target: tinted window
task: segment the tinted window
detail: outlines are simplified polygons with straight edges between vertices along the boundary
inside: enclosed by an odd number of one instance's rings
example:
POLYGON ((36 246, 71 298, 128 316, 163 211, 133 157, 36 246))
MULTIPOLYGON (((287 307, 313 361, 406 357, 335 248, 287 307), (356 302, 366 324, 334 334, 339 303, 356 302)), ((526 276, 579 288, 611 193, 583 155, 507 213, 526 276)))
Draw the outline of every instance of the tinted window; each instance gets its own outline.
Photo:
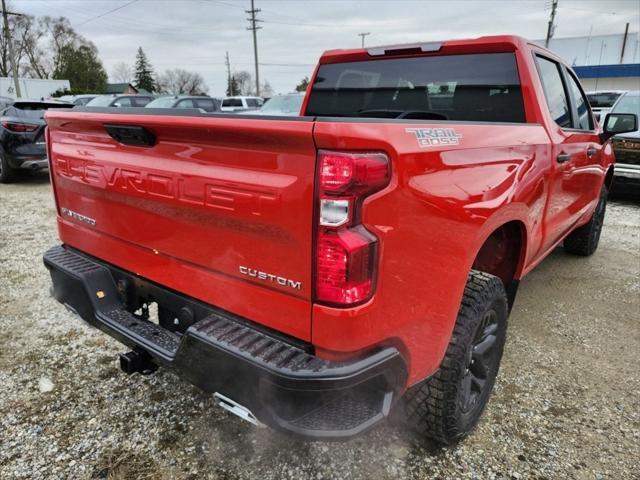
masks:
POLYGON ((614 92, 602 92, 600 93, 591 93, 587 94, 588 100, 592 108, 611 108, 620 95, 620 93, 614 92))
POLYGON ((564 128, 572 128, 572 123, 567 96, 561 76, 559 64, 550 60, 540 57, 536 57, 536 60, 548 107, 555 122, 560 126, 564 128))
POLYGON ((247 106, 252 108, 254 107, 256 108, 260 106, 260 105, 257 99, 249 98, 250 99, 246 99, 247 106))
POLYGON ((400 58, 322 65, 312 88, 306 115, 330 116, 430 119, 480 121, 525 122, 525 115, 515 57, 512 53, 473 54, 426 57, 400 58))
POLYGON ((213 112, 218 110, 217 105, 212 99, 194 99, 193 102, 194 102, 196 107, 204 110, 207 112, 213 112))
POLYGON ((225 107, 241 107, 243 106, 242 101, 241 99, 233 98, 223 99, 222 106, 225 107))
POLYGON ((587 99, 580 88, 576 80, 570 72, 568 72, 568 78, 569 88, 571 89, 572 95, 576 105, 578 115, 577 124, 573 127, 583 130, 592 130, 593 128, 592 117, 587 99))

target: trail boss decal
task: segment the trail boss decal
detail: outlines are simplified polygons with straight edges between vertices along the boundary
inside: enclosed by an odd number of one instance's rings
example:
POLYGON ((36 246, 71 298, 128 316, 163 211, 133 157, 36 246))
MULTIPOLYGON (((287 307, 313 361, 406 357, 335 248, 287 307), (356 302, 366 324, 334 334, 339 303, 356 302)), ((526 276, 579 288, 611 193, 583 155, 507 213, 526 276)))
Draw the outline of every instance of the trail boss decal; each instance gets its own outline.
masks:
POLYGON ((420 147, 427 147, 445 145, 458 145, 460 142, 460 138, 462 138, 462 134, 458 133, 452 128, 407 128, 406 132, 414 134, 420 147))

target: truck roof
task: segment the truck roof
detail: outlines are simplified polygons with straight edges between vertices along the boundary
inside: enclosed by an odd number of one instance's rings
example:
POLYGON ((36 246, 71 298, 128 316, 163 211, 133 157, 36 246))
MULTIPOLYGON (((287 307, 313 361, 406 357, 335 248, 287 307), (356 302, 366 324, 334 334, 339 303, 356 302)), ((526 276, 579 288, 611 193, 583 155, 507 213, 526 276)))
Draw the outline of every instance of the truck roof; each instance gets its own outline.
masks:
POLYGON ((534 47, 543 51, 553 58, 559 59, 554 53, 522 37, 515 35, 500 35, 496 36, 484 36, 472 39, 463 39, 440 41, 434 41, 351 49, 338 49, 325 51, 319 60, 319 64, 339 63, 353 61, 371 60, 376 58, 435 54, 436 52, 452 54, 461 53, 476 53, 505 52, 534 47))

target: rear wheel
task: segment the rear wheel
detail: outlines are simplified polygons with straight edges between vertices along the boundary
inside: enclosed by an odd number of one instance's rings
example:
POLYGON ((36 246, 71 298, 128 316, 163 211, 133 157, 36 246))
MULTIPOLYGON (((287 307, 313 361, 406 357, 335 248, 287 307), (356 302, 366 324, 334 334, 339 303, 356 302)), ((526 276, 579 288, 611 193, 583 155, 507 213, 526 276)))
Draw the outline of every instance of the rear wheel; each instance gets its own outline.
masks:
POLYGON ((507 296, 501 280, 492 275, 472 270, 469 275, 455 327, 441 367, 435 375, 408 390, 404 398, 405 418, 419 433, 444 444, 451 444, 461 439, 471 431, 478 421, 487 403, 497 375, 505 341, 508 311, 507 296))
POLYGON ((563 244, 565 251, 572 254, 582 256, 590 256, 597 250, 604 220, 605 214, 608 191, 605 185, 603 186, 601 192, 599 200, 595 210, 589 222, 575 230, 566 237, 563 244))
POLYGON ((16 174, 16 170, 11 167, 8 162, 5 155, 2 153, 0 153, 0 183, 10 183, 14 181, 16 174))

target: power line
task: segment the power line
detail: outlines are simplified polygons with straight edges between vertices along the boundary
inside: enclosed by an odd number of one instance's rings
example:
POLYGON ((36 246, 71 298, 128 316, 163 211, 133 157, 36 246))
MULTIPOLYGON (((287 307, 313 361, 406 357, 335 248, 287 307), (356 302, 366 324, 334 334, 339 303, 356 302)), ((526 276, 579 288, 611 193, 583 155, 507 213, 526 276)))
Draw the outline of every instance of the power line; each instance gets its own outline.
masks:
POLYGON ((103 17, 109 14, 122 9, 132 4, 137 2, 139 0, 132 0, 127 3, 96 16, 90 18, 86 20, 75 25, 73 26, 76 27, 83 25, 92 21, 103 17))
POLYGON ((246 29, 251 30, 253 35, 254 53, 255 72, 256 84, 256 96, 260 96, 259 69, 258 57, 257 36, 257 30, 263 28, 257 25, 261 20, 257 19, 256 16, 261 10, 255 8, 254 4, 254 0, 251 0, 251 10, 245 10, 246 13, 250 14, 250 17, 246 19, 249 20, 251 26, 246 29))

